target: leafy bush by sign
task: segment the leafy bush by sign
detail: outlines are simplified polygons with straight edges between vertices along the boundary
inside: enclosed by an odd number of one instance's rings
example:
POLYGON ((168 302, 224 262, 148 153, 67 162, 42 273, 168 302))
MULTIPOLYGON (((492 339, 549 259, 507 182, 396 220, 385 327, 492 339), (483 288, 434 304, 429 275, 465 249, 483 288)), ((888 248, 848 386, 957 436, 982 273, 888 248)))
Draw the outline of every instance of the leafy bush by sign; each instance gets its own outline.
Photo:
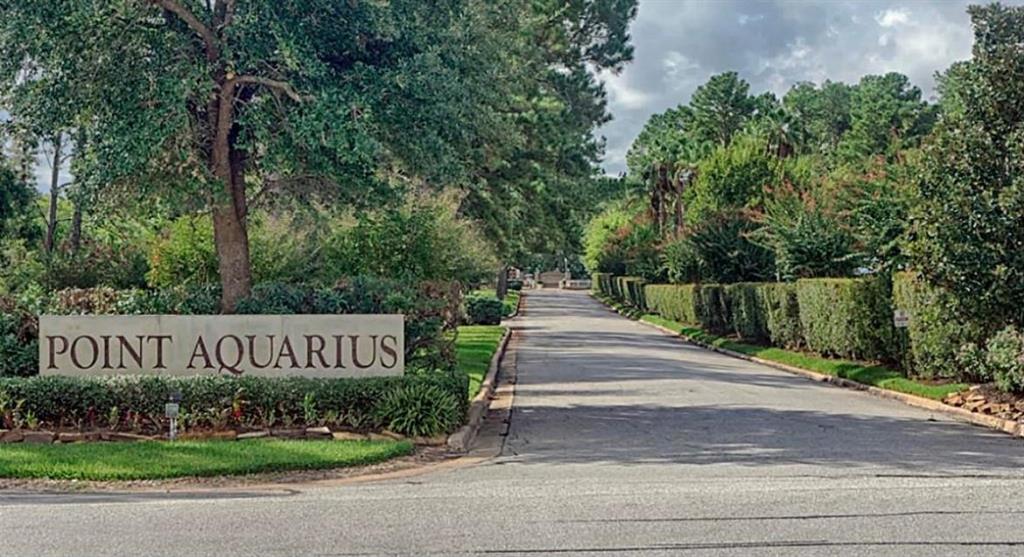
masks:
POLYGON ((466 312, 468 324, 477 325, 499 325, 504 312, 504 306, 501 300, 491 296, 474 295, 466 298, 466 312))
POLYGON ((207 376, 185 377, 132 376, 112 377, 60 377, 0 378, 0 428, 94 429, 99 428, 154 434, 166 431, 164 405, 170 393, 176 391, 182 394, 180 421, 185 429, 255 429, 329 426, 365 430, 389 428, 398 433, 413 435, 435 435, 452 431, 461 424, 468 405, 466 375, 446 372, 424 374, 382 378, 330 379, 207 376))

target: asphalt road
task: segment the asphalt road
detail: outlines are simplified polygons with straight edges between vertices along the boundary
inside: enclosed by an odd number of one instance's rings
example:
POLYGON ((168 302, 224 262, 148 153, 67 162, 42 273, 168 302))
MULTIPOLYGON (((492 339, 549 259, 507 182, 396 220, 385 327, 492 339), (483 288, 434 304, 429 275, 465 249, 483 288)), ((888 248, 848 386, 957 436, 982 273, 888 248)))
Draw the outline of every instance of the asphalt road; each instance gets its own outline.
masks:
POLYGON ((347 486, 304 488, 293 494, 62 496, 0 494, 0 555, 24 557, 35 555, 446 555, 479 554, 818 556, 1024 555, 1024 446, 1021 441, 890 401, 811 382, 772 369, 701 350, 613 314, 582 293, 530 292, 517 354, 519 375, 511 431, 500 457, 484 463, 406 479, 347 486))

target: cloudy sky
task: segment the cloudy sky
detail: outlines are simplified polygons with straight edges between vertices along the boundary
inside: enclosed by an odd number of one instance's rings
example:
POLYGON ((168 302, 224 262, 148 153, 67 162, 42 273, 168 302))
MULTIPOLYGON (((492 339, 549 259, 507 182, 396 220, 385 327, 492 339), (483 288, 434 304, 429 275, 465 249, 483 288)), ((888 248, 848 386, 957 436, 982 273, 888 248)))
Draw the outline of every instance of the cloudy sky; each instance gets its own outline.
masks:
MULTIPOLYGON (((895 71, 904 73, 930 97, 934 96, 934 73, 970 56, 972 33, 965 7, 973 2, 961 0, 905 0, 853 1, 823 0, 788 1, 712 0, 639 0, 639 14, 632 27, 635 60, 618 76, 605 76, 613 120, 598 132, 608 138, 604 169, 613 175, 625 170, 625 152, 650 115, 689 101, 692 91, 714 74, 733 70, 750 83, 752 92, 772 91, 781 97, 795 82, 832 80, 856 83, 865 74, 895 71)), ((1023 4, 1024 0, 1010 0, 1003 4, 1023 4)))

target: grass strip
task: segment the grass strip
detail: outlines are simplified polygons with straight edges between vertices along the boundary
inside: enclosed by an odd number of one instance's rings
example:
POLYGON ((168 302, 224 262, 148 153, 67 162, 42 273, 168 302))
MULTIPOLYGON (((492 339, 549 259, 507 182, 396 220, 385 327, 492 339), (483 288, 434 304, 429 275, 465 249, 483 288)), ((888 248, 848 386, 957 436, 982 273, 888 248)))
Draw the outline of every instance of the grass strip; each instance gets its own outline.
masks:
POLYGON ((499 325, 468 325, 459 327, 456 339, 456 363, 458 371, 465 374, 469 377, 469 391, 468 395, 471 399, 476 395, 487 372, 491 360, 506 329, 499 325))
POLYGON ((414 447, 410 441, 352 441, 259 439, 244 441, 184 441, 172 442, 152 441, 132 443, 91 443, 39 445, 21 443, 0 445, 0 477, 99 481, 122 480, 150 480, 197 476, 201 477, 301 470, 328 469, 373 464, 412 453, 414 447))
POLYGON ((935 385, 924 384, 905 377, 899 372, 881 365, 840 359, 829 359, 811 354, 749 344, 710 334, 698 327, 665 319, 657 315, 647 314, 639 318, 644 321, 659 325, 702 343, 770 361, 833 376, 844 378, 863 384, 937 400, 941 400, 950 393, 967 389, 969 384, 955 383, 935 385))

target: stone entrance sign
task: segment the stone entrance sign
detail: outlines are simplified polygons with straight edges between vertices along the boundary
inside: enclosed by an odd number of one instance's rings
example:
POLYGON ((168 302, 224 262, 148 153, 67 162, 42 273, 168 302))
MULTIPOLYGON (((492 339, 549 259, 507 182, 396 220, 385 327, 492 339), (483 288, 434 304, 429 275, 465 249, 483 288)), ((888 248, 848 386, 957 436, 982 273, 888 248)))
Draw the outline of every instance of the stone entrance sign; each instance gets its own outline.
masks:
POLYGON ((44 316, 39 321, 39 368, 42 375, 106 375, 129 374, 178 375, 218 374, 263 376, 360 377, 401 375, 404 371, 404 315, 218 315, 196 316, 160 315, 122 316, 44 316))

